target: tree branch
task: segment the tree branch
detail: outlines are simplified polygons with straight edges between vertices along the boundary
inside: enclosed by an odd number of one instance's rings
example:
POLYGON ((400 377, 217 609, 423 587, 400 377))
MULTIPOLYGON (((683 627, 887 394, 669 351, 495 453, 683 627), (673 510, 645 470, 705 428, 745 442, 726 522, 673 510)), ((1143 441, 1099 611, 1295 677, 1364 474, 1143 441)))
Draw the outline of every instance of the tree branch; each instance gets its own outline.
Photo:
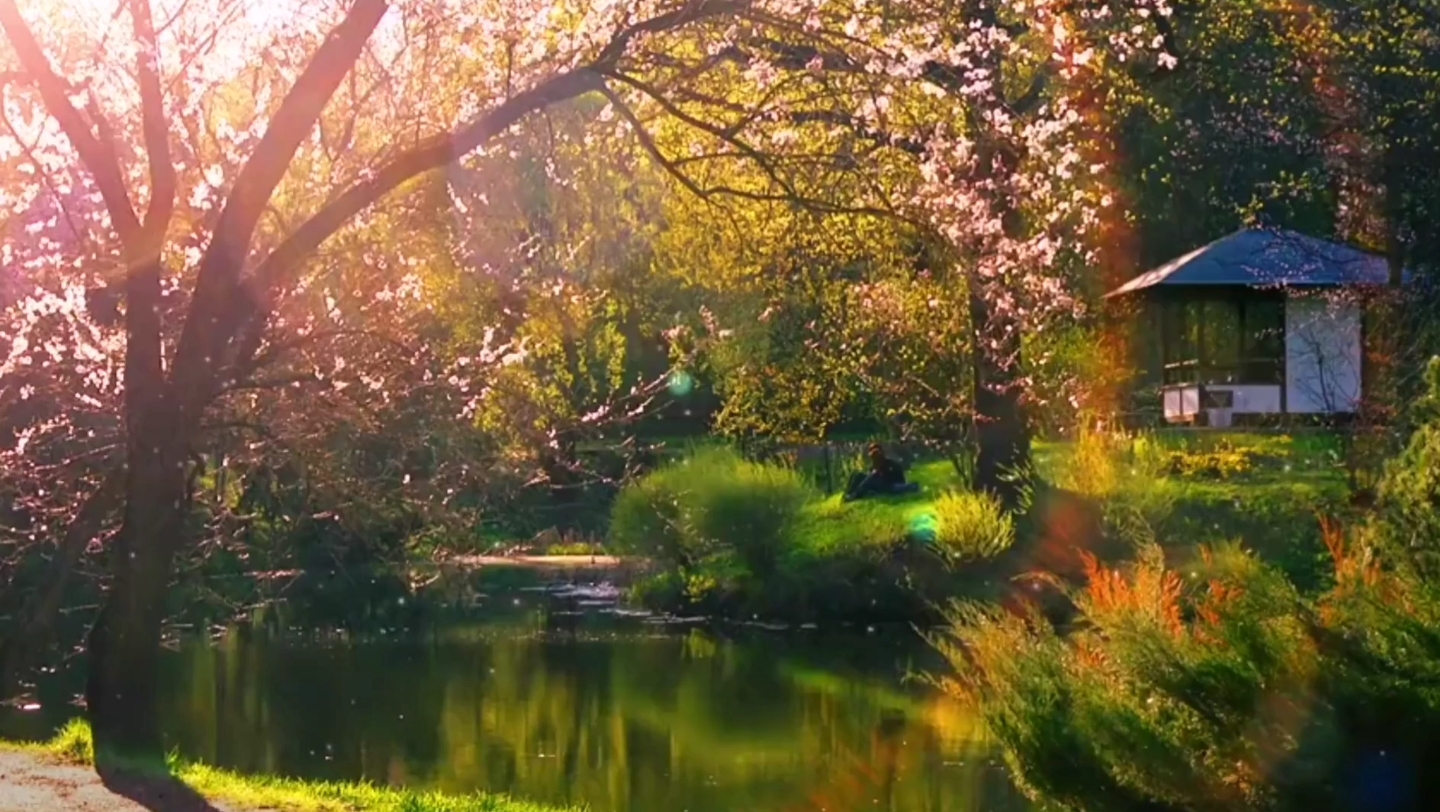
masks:
MULTIPOLYGON (((679 28, 694 22, 737 11, 746 5, 745 0, 691 0, 682 8, 638 22, 617 32, 591 63, 556 75, 528 90, 517 93, 449 133, 435 135, 406 150, 339 194, 302 224, 256 267, 253 286, 246 290, 217 290, 213 282, 204 301, 197 287, 197 303, 186 326, 176 363, 177 381, 183 382, 182 399, 189 420, 213 392, 215 376, 206 366, 226 364, 232 342, 245 323, 267 319, 277 285, 347 222, 412 178, 456 160, 505 130, 529 113, 597 90, 604 84, 603 70, 611 69, 625 55, 631 42, 640 36, 679 28)), ((205 285, 206 269, 223 259, 230 263, 224 271, 232 280, 238 274, 244 245, 213 245, 201 265, 201 286, 205 285)), ((215 236, 217 242, 227 237, 225 214, 215 236)), ((322 61, 318 53, 311 67, 322 61)), ((358 6, 373 0, 358 0, 358 6)))
POLYGON ((151 182, 150 197, 142 228, 145 253, 159 253, 174 210, 177 181, 169 143, 169 124, 158 72, 159 50, 149 0, 130 0, 129 5, 135 37, 140 51, 137 57, 136 74, 141 99, 145 147, 151 182))
POLYGON ((626 120, 642 147, 660 167, 694 195, 703 200, 708 200, 709 192, 684 173, 676 163, 666 158, 643 124, 621 97, 612 90, 602 85, 601 90, 620 115, 626 120))
POLYGON ((657 88, 628 74, 613 72, 611 76, 639 91, 659 105, 667 114, 700 131, 705 132, 732 146, 757 165, 787 195, 799 200, 801 196, 788 181, 781 177, 767 156, 751 145, 739 139, 738 135, 690 115, 669 99, 657 88))
POLYGON ((255 272, 257 294, 264 296, 288 273, 352 218, 412 178, 427 171, 441 167, 471 151, 490 138, 501 133, 529 112, 599 89, 602 78, 587 66, 557 76, 532 89, 517 94, 452 133, 431 137, 387 163, 369 177, 354 184, 324 206, 299 227, 260 263, 255 272))
POLYGON ((390 161, 368 178, 358 182, 323 207, 270 254, 257 269, 255 274, 260 294, 266 297, 275 284, 353 217, 379 200, 410 178, 457 159, 503 131, 530 112, 601 89, 604 71, 612 68, 624 56, 630 43, 639 35, 672 30, 700 20, 737 11, 747 5, 741 0, 692 0, 682 8, 636 23, 618 32, 590 64, 556 75, 535 87, 512 96, 449 134, 432 137, 390 161))
POLYGON ((643 34, 660 33, 682 27, 701 20, 738 12, 749 6, 748 0, 690 0, 683 7, 636 23, 618 32, 590 64, 595 67, 612 66, 624 57, 632 41, 643 34))
POLYGON ((97 187, 105 202, 113 224, 127 248, 133 244, 139 232, 139 221, 130 200, 123 172, 111 149, 97 138, 81 113, 72 102, 70 84, 57 74, 13 0, 0 0, 0 22, 25 72, 39 90, 47 112, 54 117, 84 164, 95 178, 97 187))
POLYGON ((232 333, 234 320, 224 315, 240 304, 233 299, 260 215, 288 169, 302 141, 308 136, 329 100, 361 54, 365 44, 389 7, 387 0, 358 0, 320 47, 281 104, 251 156, 243 166, 221 212, 208 247, 200 263, 194 300, 183 330, 175 362, 175 383, 179 390, 181 414, 187 424, 194 421, 213 382, 213 372, 232 333))

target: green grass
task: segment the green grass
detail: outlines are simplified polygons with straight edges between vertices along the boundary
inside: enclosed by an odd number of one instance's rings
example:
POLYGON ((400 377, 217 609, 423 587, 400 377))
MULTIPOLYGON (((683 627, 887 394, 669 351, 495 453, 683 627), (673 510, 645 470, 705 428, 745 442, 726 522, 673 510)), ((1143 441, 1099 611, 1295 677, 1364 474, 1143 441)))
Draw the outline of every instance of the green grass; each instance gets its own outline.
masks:
POLYGON ((1320 525, 1321 515, 1348 520, 1355 518, 1343 466, 1341 440, 1336 434, 1319 431, 1294 433, 1205 430, 1173 430, 1130 435, 1083 434, 1073 441, 1036 443, 1036 466, 1043 477, 1095 499, 1113 513, 1122 509, 1143 516, 1148 539, 1159 544, 1176 566, 1189 562, 1201 545, 1237 541, 1289 575, 1304 592, 1324 590, 1331 581, 1320 525))
POLYGON ((962 484, 952 465, 947 460, 918 463, 907 472, 907 479, 922 486, 918 493, 890 496, 877 496, 846 503, 839 494, 807 503, 802 510, 800 523, 794 530, 795 545, 800 550, 816 556, 887 548, 907 538, 910 534, 936 517, 938 500, 962 484))
MULTIPOLYGON (((560 812, 560 808, 545 806, 494 794, 456 795, 405 790, 360 783, 312 782, 286 778, 244 775, 198 763, 191 763, 172 756, 165 770, 127 765, 126 770, 143 776, 147 772, 165 772, 208 799, 229 803, 245 809, 268 809, 280 812, 560 812)), ((1 746, 76 765, 94 766, 94 754, 89 726, 83 720, 73 720, 48 742, 24 744, 5 742, 1 746)))

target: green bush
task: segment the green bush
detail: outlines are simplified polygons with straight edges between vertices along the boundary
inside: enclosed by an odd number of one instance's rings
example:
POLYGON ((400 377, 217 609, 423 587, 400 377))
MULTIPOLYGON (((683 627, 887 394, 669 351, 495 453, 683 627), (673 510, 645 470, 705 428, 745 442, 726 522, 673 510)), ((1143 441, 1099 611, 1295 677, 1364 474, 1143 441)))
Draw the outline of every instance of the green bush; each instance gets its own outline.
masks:
POLYGON ((838 495, 826 497, 792 466, 751 462, 727 450, 707 449, 664 468, 625 489, 617 500, 611 528, 611 548, 622 553, 649 557, 659 565, 659 572, 634 587, 631 597, 647 607, 663 611, 791 620, 907 620, 933 616, 933 601, 945 595, 955 576, 914 544, 934 528, 933 500, 955 484, 947 462, 917 466, 915 479, 924 485, 925 493, 877 497, 846 503, 838 495))
POLYGON ((1242 447, 1201 451, 1173 451, 1168 454, 1167 467, 1171 475, 1227 480, 1252 473, 1264 465, 1275 465, 1278 458, 1273 455, 1264 454, 1255 449, 1242 447))
POLYGON ((680 489, 687 472, 681 470, 689 461, 671 464, 626 486, 619 494, 612 509, 609 536, 611 547, 621 554, 648 557, 667 567, 686 566, 706 552, 691 548, 691 539, 682 527, 683 520, 682 493, 680 489))
POLYGON ((955 491, 945 494, 935 501, 933 508, 935 523, 934 545, 937 551, 952 563, 991 559, 1009 549, 1015 541, 1015 529, 1013 521, 997 500, 986 494, 955 491))
POLYGON ((555 544, 544 549, 543 554, 549 556, 574 556, 576 557, 605 555, 605 550, 601 545, 591 542, 574 541, 555 544))
POLYGON ((616 548, 634 554, 649 556, 668 564, 687 568, 710 556, 730 553, 753 575, 763 578, 772 573, 805 504, 819 496, 790 468, 746 461, 731 450, 707 449, 668 466, 624 489, 617 500, 611 526, 611 539, 616 548))

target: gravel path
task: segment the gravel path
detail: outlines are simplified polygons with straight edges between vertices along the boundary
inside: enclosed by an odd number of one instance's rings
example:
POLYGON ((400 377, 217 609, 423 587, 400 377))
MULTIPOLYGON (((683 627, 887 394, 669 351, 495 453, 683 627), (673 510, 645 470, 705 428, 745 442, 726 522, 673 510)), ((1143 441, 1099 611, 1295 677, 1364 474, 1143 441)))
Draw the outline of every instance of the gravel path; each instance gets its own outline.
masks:
POLYGON ((29 753, 0 751, 0 812, 239 812, 234 808, 205 801, 186 787, 173 782, 137 779, 117 779, 106 784, 92 769, 59 764, 29 753))

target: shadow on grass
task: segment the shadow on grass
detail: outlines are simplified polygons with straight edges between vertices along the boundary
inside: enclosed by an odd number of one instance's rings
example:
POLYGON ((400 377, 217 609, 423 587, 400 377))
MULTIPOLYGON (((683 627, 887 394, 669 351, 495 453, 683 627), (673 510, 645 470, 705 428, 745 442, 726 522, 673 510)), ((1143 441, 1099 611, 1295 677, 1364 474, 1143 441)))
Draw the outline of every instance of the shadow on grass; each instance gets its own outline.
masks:
POLYGON ((169 773, 159 770, 134 771, 116 766, 97 767, 97 772, 104 786, 111 792, 127 799, 152 812, 225 812, 221 808, 214 806, 193 789, 169 773))

